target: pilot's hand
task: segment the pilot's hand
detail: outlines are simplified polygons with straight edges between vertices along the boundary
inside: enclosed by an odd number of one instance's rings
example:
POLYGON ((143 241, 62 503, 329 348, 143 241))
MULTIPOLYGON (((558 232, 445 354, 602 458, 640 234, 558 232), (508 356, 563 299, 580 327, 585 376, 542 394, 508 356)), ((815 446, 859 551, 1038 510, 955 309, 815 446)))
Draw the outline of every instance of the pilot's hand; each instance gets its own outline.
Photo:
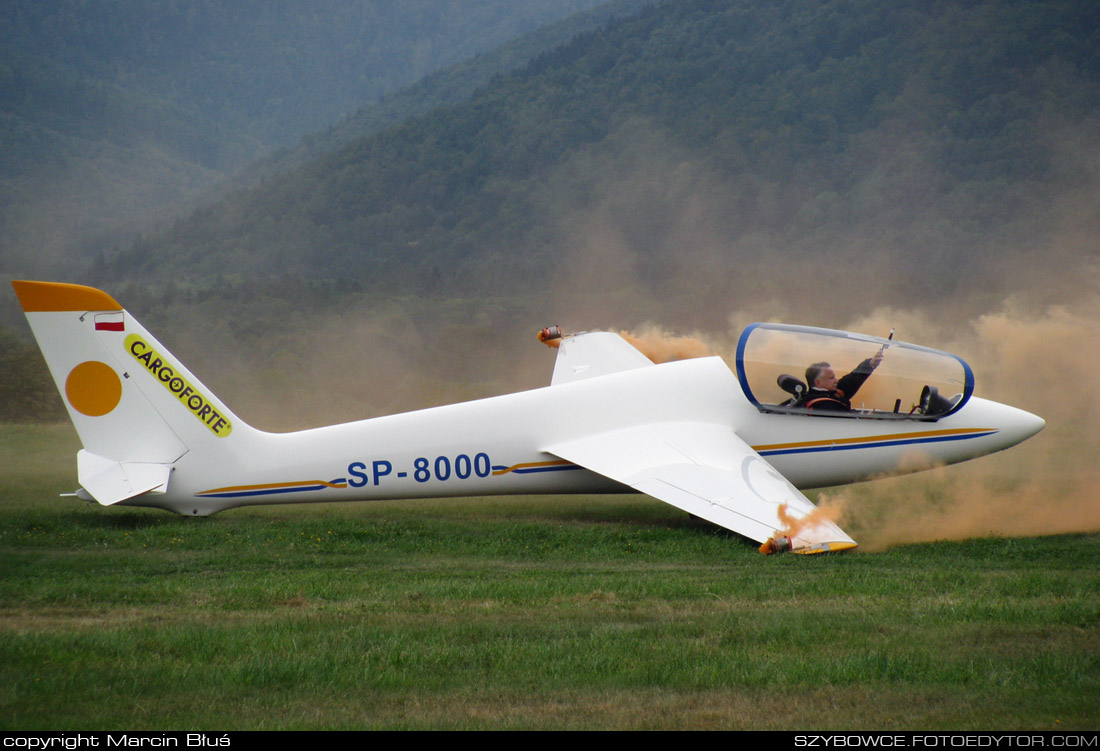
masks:
POLYGON ((884 357, 884 351, 880 350, 875 356, 871 358, 870 363, 873 369, 878 367, 881 363, 884 357))

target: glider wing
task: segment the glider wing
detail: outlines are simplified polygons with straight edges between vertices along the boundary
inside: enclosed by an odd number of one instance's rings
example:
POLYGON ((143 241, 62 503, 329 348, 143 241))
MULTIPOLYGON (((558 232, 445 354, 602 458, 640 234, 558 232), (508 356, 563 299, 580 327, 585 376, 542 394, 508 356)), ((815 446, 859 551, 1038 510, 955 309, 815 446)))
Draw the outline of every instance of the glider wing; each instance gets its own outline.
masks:
POLYGON ((816 509, 813 503, 730 429, 717 425, 697 423, 665 423, 645 425, 595 435, 547 447, 547 451, 753 540, 764 542, 779 535, 789 537, 793 551, 823 552, 854 547, 856 542, 816 509))

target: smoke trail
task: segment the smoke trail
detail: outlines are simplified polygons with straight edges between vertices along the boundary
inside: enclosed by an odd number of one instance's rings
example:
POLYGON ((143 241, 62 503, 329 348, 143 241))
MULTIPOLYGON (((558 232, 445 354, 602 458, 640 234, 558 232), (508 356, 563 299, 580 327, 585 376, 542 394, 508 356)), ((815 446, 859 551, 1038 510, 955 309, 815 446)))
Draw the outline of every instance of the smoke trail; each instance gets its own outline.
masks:
POLYGON ((784 538, 792 539, 801 535, 805 530, 812 529, 824 522, 835 522, 840 512, 840 507, 830 503, 822 503, 805 516, 800 518, 791 515, 788 510, 788 506, 784 503, 778 507, 778 516, 781 526, 774 536, 759 546, 759 551, 768 556, 784 549, 777 544, 777 540, 784 538))
POLYGON ((677 360, 704 357, 712 354, 712 348, 701 339, 693 336, 674 335, 657 326, 650 326, 636 334, 621 330, 620 335, 628 342, 656 364, 677 360))

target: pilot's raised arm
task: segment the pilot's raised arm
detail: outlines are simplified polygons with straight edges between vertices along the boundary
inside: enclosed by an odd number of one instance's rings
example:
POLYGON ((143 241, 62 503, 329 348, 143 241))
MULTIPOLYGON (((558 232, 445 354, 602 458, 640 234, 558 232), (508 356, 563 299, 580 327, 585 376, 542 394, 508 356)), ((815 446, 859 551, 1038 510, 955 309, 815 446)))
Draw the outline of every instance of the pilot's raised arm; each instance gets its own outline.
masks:
POLYGON ((831 365, 827 362, 820 362, 810 365, 805 372, 808 389, 799 406, 812 410, 833 411, 852 411, 851 399, 882 361, 884 352, 880 350, 876 355, 863 361, 848 374, 838 379, 831 365))

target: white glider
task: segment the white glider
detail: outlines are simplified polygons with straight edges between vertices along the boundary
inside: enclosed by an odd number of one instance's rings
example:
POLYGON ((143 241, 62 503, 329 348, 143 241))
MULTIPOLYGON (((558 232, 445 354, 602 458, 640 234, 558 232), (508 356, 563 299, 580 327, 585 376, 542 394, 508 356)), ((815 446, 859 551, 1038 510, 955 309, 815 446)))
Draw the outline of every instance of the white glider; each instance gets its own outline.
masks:
POLYGON ((86 286, 16 280, 13 285, 84 447, 77 455, 79 497, 105 505, 151 506, 197 517, 244 505, 510 494, 611 493, 639 491, 777 550, 811 553, 855 548, 856 543, 833 522, 813 516, 814 506, 798 489, 844 484, 936 464, 954 463, 1010 447, 1041 430, 1044 420, 1022 410, 972 396, 974 375, 964 361, 952 355, 896 341, 838 331, 757 323, 741 334, 734 373, 719 357, 708 357, 655 365, 618 335, 602 332, 565 336, 542 332, 559 345, 551 386, 487 399, 291 433, 267 433, 245 424, 107 293, 86 286), (833 391, 812 391, 813 384, 788 374, 815 365, 828 376, 862 361, 833 391))

